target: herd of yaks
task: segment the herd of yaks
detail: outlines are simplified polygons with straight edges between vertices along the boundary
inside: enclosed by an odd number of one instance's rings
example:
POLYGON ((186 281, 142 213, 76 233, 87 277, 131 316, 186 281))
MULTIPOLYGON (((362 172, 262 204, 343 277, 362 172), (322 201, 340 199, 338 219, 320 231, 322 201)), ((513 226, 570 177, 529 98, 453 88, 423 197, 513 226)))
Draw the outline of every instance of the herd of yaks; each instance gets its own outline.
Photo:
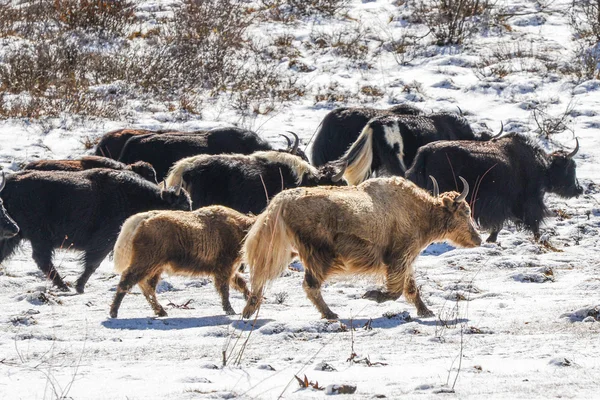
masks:
POLYGON ((247 300, 242 316, 249 318, 261 304, 265 286, 279 275, 296 256, 305 264, 304 290, 324 318, 338 318, 322 298, 320 287, 330 276, 338 274, 384 274, 385 289, 366 292, 364 297, 381 303, 403 296, 415 305, 419 316, 433 315, 420 298, 411 264, 430 242, 448 240, 461 247, 476 247, 482 242, 473 222, 491 232, 487 240, 493 242, 507 219, 521 225, 539 237, 539 227, 547 212, 543 199, 546 191, 570 198, 584 192, 576 180, 574 156, 580 148, 548 154, 525 135, 475 133, 463 116, 451 113, 425 114, 412 106, 402 105, 386 110, 366 108, 341 108, 331 111, 322 122, 312 147, 311 164, 299 147, 299 139, 286 137, 288 148, 278 151, 254 132, 232 127, 194 132, 155 131, 123 129, 107 133, 98 142, 95 155, 76 160, 43 160, 27 163, 22 170, 2 178, 0 208, 0 263, 12 254, 23 239, 31 241, 33 259, 46 276, 61 290, 70 290, 51 262, 55 248, 83 251, 84 271, 74 284, 78 293, 83 293, 88 279, 113 248, 115 270, 122 274, 109 315, 116 317, 125 294, 137 284, 158 316, 166 315, 154 292, 162 273, 212 276, 226 314, 235 313, 229 301, 229 286, 241 291, 247 300), (242 261, 250 268, 250 291, 239 268, 242 261))

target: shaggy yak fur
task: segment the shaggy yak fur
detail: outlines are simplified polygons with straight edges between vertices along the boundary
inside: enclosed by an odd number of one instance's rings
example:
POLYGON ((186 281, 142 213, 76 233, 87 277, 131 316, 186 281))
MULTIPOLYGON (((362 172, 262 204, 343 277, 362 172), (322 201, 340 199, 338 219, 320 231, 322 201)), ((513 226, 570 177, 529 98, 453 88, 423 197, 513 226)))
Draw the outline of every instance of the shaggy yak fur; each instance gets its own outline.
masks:
POLYGON ((411 165, 419 147, 431 142, 446 140, 488 140, 492 137, 487 134, 475 134, 465 118, 451 113, 436 113, 428 115, 398 115, 373 118, 364 128, 357 139, 342 157, 348 164, 344 177, 348 184, 355 185, 369 178, 372 172, 376 172, 380 175, 404 176, 405 171, 411 165))
MULTIPOLYGON (((259 151, 273 150, 272 146, 266 141, 261 138, 255 132, 233 127, 214 129, 210 131, 193 134, 181 133, 173 133, 142 135, 131 137, 126 143, 118 160, 128 165, 137 161, 146 161, 154 166, 158 180, 163 180, 174 163, 184 158, 202 154, 249 154, 259 151)), ((284 151, 304 157, 306 156, 298 149, 298 138, 295 142, 284 151)))
POLYGON ((249 294, 244 279, 237 271, 241 258, 241 248, 242 242, 256 217, 247 216, 223 206, 211 206, 191 212, 167 211, 152 211, 134 215, 125 222, 115 245, 114 258, 115 271, 122 274, 110 312, 111 318, 116 318, 124 295, 137 283, 157 316, 164 316, 168 315, 156 298, 155 289, 163 271, 173 274, 193 276, 208 275, 213 277, 216 288, 220 295, 224 311, 230 315, 235 313, 229 301, 229 289, 230 285, 244 294, 245 299, 249 294))
POLYGON ((328 113, 321 122, 320 128, 315 137, 311 152, 311 163, 317 167, 339 159, 357 138, 370 119, 377 117, 389 115, 419 115, 423 112, 416 107, 406 104, 400 104, 387 109, 347 107, 337 108, 328 113))
POLYGON ((308 297, 320 312, 323 318, 336 319, 337 315, 328 308, 321 295, 321 284, 332 275, 380 274, 386 277, 386 289, 367 292, 364 297, 380 302, 398 299, 402 294, 416 306, 419 316, 433 315, 420 298, 413 274, 412 264, 423 248, 432 242, 448 240, 462 247, 477 247, 482 240, 470 220, 470 209, 464 198, 469 189, 467 184, 462 193, 450 192, 434 197, 412 183, 399 177, 371 179, 355 187, 324 187, 291 189, 280 193, 274 197, 264 213, 259 215, 244 244, 245 263, 250 266, 251 295, 243 312, 245 318, 250 317, 260 305, 264 287, 270 281, 278 277, 291 260, 292 254, 296 250, 305 268, 303 287, 308 297))
POLYGON ((343 167, 327 164, 317 169, 297 156, 287 153, 275 151, 266 151, 245 155, 238 154, 228 155, 200 155, 180 160, 174 165, 166 179, 167 186, 181 182, 190 195, 194 209, 205 206, 218 204, 232 208, 243 213, 251 212, 257 214, 264 210, 270 198, 285 189, 301 186, 335 185, 342 184, 343 167))
POLYGON ((34 260, 41 271, 61 290, 69 290, 52 263, 54 249, 60 248, 83 251, 84 270, 76 283, 76 291, 81 294, 89 278, 112 249, 122 224, 130 215, 155 209, 191 210, 191 202, 185 190, 178 194, 179 188, 161 189, 130 171, 120 171, 108 169, 93 169, 78 172, 64 171, 22 171, 8 176, 2 196, 7 209, 20 227, 19 233, 14 237, 0 239, 0 262, 11 255, 23 239, 30 240, 34 260))
POLYGON ((461 175, 474 187, 467 200, 471 206, 474 218, 482 229, 491 231, 488 242, 495 242, 499 232, 506 221, 510 220, 533 232, 536 240, 539 236, 539 227, 548 212, 544 202, 544 193, 553 193, 566 198, 580 195, 583 191, 576 178, 576 165, 572 157, 576 154, 578 147, 572 152, 558 151, 548 154, 530 139, 523 135, 510 134, 487 142, 465 141, 434 142, 420 148, 413 165, 406 173, 406 177, 421 187, 428 188, 428 175, 436 177, 442 191, 456 189, 456 176, 461 175))
POLYGON ((136 162, 130 165, 127 165, 109 158, 100 156, 85 156, 78 160, 44 160, 34 161, 26 164, 23 170, 38 170, 49 171, 53 170, 72 171, 80 171, 95 168, 103 168, 119 170, 131 170, 150 182, 157 183, 156 174, 154 168, 149 163, 142 161, 136 162))

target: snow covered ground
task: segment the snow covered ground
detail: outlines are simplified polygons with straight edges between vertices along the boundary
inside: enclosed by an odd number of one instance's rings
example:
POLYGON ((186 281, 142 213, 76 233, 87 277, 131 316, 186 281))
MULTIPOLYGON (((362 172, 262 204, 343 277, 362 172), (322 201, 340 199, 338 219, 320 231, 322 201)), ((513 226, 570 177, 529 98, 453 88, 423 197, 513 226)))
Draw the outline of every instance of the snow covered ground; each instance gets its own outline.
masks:
MULTIPOLYGON (((334 106, 360 104, 383 108, 407 100, 424 109, 455 111, 458 104, 475 128, 497 130, 503 120, 506 130, 535 134, 531 106, 546 104, 549 115, 559 115, 569 108, 568 130, 541 142, 549 151, 562 145, 573 149, 575 133, 582 147, 576 157, 578 178, 585 191, 579 198, 566 200, 550 195, 546 200, 554 215, 548 218, 542 232, 546 244, 534 242, 531 234, 508 226, 499 234, 499 243, 474 249, 456 249, 444 244, 433 244, 418 258, 415 268, 424 301, 437 316, 422 320, 404 299, 380 304, 361 299, 361 295, 379 283, 364 278, 332 280, 323 291, 324 298, 341 319, 337 322, 321 320, 301 288, 303 272, 290 270, 271 286, 256 321, 225 315, 211 281, 165 276, 159 287, 159 299, 170 315, 164 318, 153 318, 151 309, 137 288, 124 301, 117 320, 108 318, 108 311, 119 277, 112 272, 112 261, 107 258, 89 282, 84 295, 58 293, 47 283, 32 261, 29 244, 0 266, 0 398, 7 399, 317 398, 326 396, 328 385, 356 385, 355 398, 551 398, 600 398, 600 250, 599 126, 600 80, 573 83, 571 78, 555 71, 514 70, 502 79, 481 79, 475 66, 497 48, 519 44, 537 49, 560 64, 569 64, 574 45, 564 12, 572 2, 559 0, 543 13, 530 14, 537 2, 512 0, 503 5, 518 15, 506 20, 511 29, 477 36, 464 48, 427 46, 407 65, 399 65, 391 54, 370 49, 372 69, 365 69, 334 53, 302 48, 302 62, 313 69, 300 77, 309 86, 309 95, 269 114, 243 120, 221 101, 207 102, 202 118, 180 120, 165 110, 139 112, 134 122, 108 120, 79 122, 69 116, 44 123, 11 119, 0 122, 0 164, 15 171, 21 162, 41 158, 77 157, 85 153, 82 142, 114 128, 128 126, 192 130, 236 123, 255 130, 283 146, 277 133, 292 129, 307 143, 325 114, 334 106), (346 104, 315 101, 315 95, 334 82, 338 91, 355 93, 366 84, 383 89, 384 97, 353 96, 346 104), (308 379, 310 388, 301 388, 295 376, 308 379)), ((327 32, 360 23, 376 32, 399 35, 407 24, 397 17, 405 11, 400 1, 350 1, 349 18, 340 20, 308 19, 292 25, 263 24, 253 34, 271 36, 286 32, 299 44, 316 30, 327 32)), ((80 270, 76 253, 58 251, 55 257, 57 268, 67 280, 74 281, 80 270)), ((240 313, 245 302, 239 293, 231 292, 232 306, 240 313)), ((156 2, 145 1, 143 10, 152 10, 156 2)), ((514 60, 515 68, 533 60, 514 60)))

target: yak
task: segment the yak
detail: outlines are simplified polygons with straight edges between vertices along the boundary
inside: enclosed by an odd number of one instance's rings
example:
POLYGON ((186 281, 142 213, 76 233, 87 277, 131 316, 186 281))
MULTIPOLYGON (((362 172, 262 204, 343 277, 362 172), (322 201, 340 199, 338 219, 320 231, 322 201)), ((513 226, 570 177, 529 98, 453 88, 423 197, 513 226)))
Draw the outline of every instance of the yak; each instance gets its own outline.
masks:
POLYGON ((13 238, 3 238, 0 245, 0 262, 9 257, 24 239, 31 242, 33 258, 40 270, 61 290, 69 290, 52 263, 53 251, 58 248, 83 251, 84 270, 76 283, 77 293, 83 293, 86 282, 113 247, 122 224, 129 216, 140 212, 159 209, 191 210, 191 204, 188 194, 178 188, 160 188, 130 171, 105 169, 93 169, 78 172, 64 171, 21 171, 7 177, 3 195, 4 205, 21 229, 13 238))
MULTIPOLYGON (((173 164, 183 158, 189 157, 200 154, 225 154, 230 153, 249 154, 259 151, 273 150, 270 144, 261 138, 254 132, 238 128, 227 127, 214 129, 206 132, 194 134, 156 134, 142 135, 131 137, 126 143, 119 158, 122 163, 129 164, 138 161, 146 161, 154 166, 158 180, 163 180, 173 164)), ((295 142, 285 151, 305 157, 298 148, 299 138, 294 134, 295 142)))
POLYGON ((78 160, 41 160, 30 162, 23 167, 23 170, 40 170, 49 171, 53 170, 72 171, 78 171, 96 168, 105 168, 119 170, 131 170, 150 182, 157 183, 156 174, 154 168, 148 163, 143 161, 139 161, 129 165, 117 161, 106 157, 98 156, 85 156, 78 160))
POLYGON ((115 271, 122 274, 110 312, 111 318, 116 318, 121 303, 125 295, 135 284, 139 286, 157 316, 167 316, 166 310, 157 301, 155 289, 163 271, 177 275, 195 276, 208 275, 213 277, 215 286, 220 295, 224 311, 229 315, 235 314, 229 300, 229 289, 230 285, 244 294, 245 299, 249 294, 246 283, 237 268, 241 261, 241 248, 244 237, 257 217, 245 215, 226 207, 214 206, 199 209, 191 212, 173 211, 151 211, 137 214, 127 219, 115 244, 114 259, 115 271))
POLYGON ((273 198, 265 212, 261 213, 248 233, 243 249, 245 262, 250 266, 251 293, 243 312, 243 318, 250 318, 262 301, 263 289, 268 282, 278 277, 291 260, 295 249, 306 268, 303 287, 308 297, 326 319, 337 319, 337 315, 325 304, 321 294, 321 284, 332 275, 346 275, 367 274, 386 275, 386 289, 366 292, 364 297, 379 302, 398 299, 402 295, 416 306, 418 315, 425 317, 433 315, 421 299, 414 277, 412 264, 423 248, 432 242, 448 240, 461 247, 476 247, 482 242, 471 221, 469 205, 464 201, 470 188, 465 180, 463 192, 434 193, 434 196, 401 177, 370 179, 357 186, 300 188, 283 191, 273 198))
POLYGON ((350 185, 355 185, 367 179, 373 171, 381 175, 404 176, 407 169, 412 163, 419 147, 431 142, 443 140, 480 140, 485 141, 503 134, 503 125, 498 134, 492 137, 488 134, 476 135, 472 130, 466 119, 458 115, 450 113, 438 113, 425 116, 419 115, 415 116, 407 115, 377 117, 369 121, 357 139, 341 158, 349 163, 344 177, 350 185))
POLYGON ((491 231, 488 242, 495 242, 499 231, 507 220, 513 221, 533 232, 535 239, 539 239, 539 227, 548 212, 544 202, 544 193, 553 193, 566 198, 580 195, 583 191, 576 178, 576 165, 573 157, 579 149, 578 140, 575 148, 572 152, 558 151, 548 154, 530 138, 523 135, 512 133, 486 142, 468 141, 452 141, 431 143, 420 148, 413 164, 406 174, 407 178, 423 188, 428 186, 426 177, 432 174, 437 180, 441 190, 450 190, 456 187, 456 176, 462 175, 474 188, 467 200, 471 203, 474 219, 479 222, 481 228, 491 231))
POLYGON ((270 198, 285 189, 301 186, 336 185, 343 183, 342 177, 344 166, 338 166, 334 163, 315 168, 297 156, 288 153, 273 151, 263 151, 249 155, 233 154, 195 156, 178 161, 171 170, 166 180, 167 185, 181 182, 192 198, 193 209, 210 205, 223 205, 244 213, 258 214, 264 210, 270 198))
MULTIPOLYGON (((4 206, 3 200, 0 197, 0 241, 10 239, 14 237, 19 233, 20 229, 16 223, 7 212, 4 206)), ((2 192, 6 184, 5 173, 2 171, 0 175, 0 193, 2 192)))
POLYGON ((334 109, 325 116, 320 125, 320 128, 315 137, 311 153, 311 163, 317 167, 339 159, 353 142, 357 139, 362 130, 371 118, 389 115, 418 115, 423 114, 421 110, 413 106, 406 104, 400 104, 387 109, 382 109, 351 107, 343 107, 334 109))

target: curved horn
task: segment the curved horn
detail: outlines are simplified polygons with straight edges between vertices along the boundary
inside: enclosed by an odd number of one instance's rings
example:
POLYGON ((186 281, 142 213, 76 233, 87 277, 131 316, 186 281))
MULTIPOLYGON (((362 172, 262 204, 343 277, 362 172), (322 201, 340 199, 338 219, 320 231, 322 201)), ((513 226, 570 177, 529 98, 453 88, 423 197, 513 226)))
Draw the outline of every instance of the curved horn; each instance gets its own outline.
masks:
POLYGON ((504 129, 503 121, 501 121, 501 128, 499 132, 490 138, 491 139, 496 139, 500 137, 503 133, 503 127, 504 129))
POLYGON ((287 136, 283 134, 278 134, 281 136, 285 138, 287 142, 288 146, 287 150, 289 151, 292 144, 291 139, 287 136))
POLYGON ((568 160, 569 159, 575 156, 577 153, 579 149, 579 143, 577 138, 575 138, 576 142, 576 146, 575 148, 572 152, 567 155, 568 160))
POLYGON ((332 182, 338 182, 342 179, 346 169, 348 165, 348 161, 346 160, 342 169, 336 174, 331 178, 332 182))
POLYGON ((429 175, 430 179, 432 180, 433 186, 433 192, 432 196, 437 198, 438 196, 439 198, 439 188, 438 183, 435 178, 431 175, 429 175))
POLYGON ((467 181, 461 176, 459 176, 459 178, 462 182, 464 186, 462 193, 455 199, 455 202, 459 202, 465 200, 468 194, 469 190, 469 185, 467 181))
POLYGON ((5 178, 5 174, 3 170, 1 173, 0 180, 0 192, 4 189, 6 182, 5 178))
POLYGON ((288 131, 287 132, 293 135, 295 139, 295 141, 291 150, 290 153, 295 155, 297 151, 299 143, 299 138, 294 132, 288 131))
POLYGON ((459 112, 459 115, 462 116, 464 115, 462 109, 458 106, 456 106, 459 112))

